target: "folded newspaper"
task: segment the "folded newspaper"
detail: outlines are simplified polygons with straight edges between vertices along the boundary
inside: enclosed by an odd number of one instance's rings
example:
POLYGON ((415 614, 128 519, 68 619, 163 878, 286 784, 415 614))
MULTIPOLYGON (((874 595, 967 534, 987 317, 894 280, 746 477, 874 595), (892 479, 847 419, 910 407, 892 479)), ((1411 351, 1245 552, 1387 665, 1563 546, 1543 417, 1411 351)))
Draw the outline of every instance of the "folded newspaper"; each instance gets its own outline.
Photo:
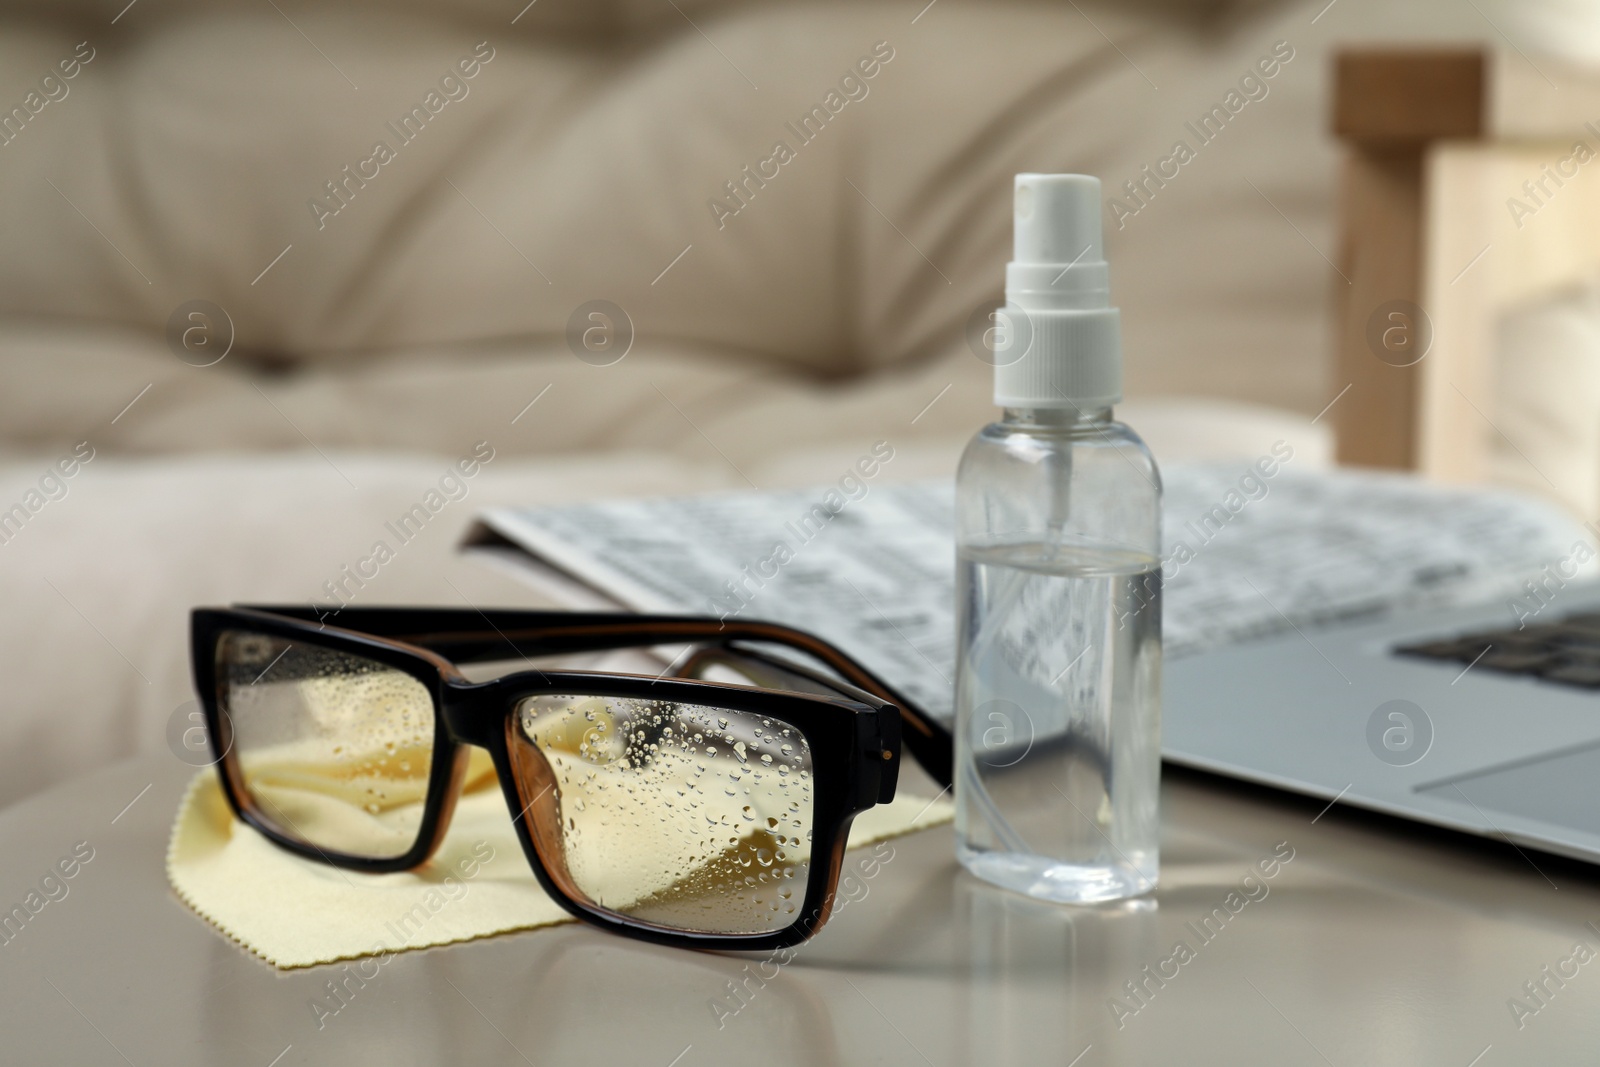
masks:
MULTIPOLYGON (((850 652, 937 715, 949 717, 954 663, 953 485, 947 481, 874 485, 849 476, 840 485, 808 490, 737 492, 485 511, 467 537, 466 550, 510 568, 566 606, 768 619, 815 632, 850 652)), ((1536 612, 1560 584, 1594 570, 1593 533, 1553 504, 1509 491, 1449 488, 1400 475, 1369 472, 1276 470, 1273 476, 1236 464, 1171 465, 1164 472, 1164 643, 1169 658, 1300 627, 1403 610, 1505 598, 1508 623, 1536 612)))

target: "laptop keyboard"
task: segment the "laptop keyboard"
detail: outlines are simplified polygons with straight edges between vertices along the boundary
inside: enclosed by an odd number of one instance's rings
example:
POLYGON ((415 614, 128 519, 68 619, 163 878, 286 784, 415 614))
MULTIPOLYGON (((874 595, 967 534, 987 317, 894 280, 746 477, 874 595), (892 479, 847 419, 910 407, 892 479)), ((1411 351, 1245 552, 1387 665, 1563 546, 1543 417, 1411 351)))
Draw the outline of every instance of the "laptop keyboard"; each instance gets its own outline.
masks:
POLYGON ((1477 669, 1532 676, 1560 684, 1600 690, 1600 613, 1579 613, 1548 623, 1476 632, 1452 638, 1396 647, 1396 654, 1464 664, 1477 669))

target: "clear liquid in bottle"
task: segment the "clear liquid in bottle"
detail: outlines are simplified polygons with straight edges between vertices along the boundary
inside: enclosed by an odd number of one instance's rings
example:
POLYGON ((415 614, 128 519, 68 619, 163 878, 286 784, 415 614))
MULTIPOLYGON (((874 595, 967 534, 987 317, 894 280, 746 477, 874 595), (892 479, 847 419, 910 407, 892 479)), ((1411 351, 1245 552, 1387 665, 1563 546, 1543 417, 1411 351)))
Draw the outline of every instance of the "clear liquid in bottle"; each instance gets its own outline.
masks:
POLYGON ((1154 888, 1158 877, 1161 641, 1161 579, 1159 559, 1141 552, 1025 542, 963 545, 958 556, 959 614, 957 696, 957 850, 960 861, 979 878, 1037 898, 1083 904, 1137 895, 1154 888))

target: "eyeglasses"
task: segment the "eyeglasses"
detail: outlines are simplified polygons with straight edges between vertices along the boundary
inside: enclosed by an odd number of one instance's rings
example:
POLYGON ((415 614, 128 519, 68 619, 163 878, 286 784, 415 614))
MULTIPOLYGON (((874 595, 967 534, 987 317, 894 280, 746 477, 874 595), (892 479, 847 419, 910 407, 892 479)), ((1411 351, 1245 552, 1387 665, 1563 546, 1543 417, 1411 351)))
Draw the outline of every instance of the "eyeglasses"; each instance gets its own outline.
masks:
POLYGON ((488 751, 532 871, 547 892, 574 915, 613 932, 669 945, 730 949, 774 949, 804 941, 828 919, 853 816, 894 798, 902 743, 934 779, 951 782, 951 738, 944 729, 856 661, 813 635, 769 623, 693 617, 492 610, 344 608, 335 629, 311 607, 196 608, 191 617, 193 670, 225 794, 238 817, 293 854, 347 869, 374 873, 412 869, 427 861, 442 843, 475 748, 488 751), (528 668, 484 682, 469 681, 456 665, 668 645, 690 647, 677 671, 657 676, 528 668), (798 652, 838 677, 799 665, 798 652), (707 680, 731 672, 740 682, 707 680))

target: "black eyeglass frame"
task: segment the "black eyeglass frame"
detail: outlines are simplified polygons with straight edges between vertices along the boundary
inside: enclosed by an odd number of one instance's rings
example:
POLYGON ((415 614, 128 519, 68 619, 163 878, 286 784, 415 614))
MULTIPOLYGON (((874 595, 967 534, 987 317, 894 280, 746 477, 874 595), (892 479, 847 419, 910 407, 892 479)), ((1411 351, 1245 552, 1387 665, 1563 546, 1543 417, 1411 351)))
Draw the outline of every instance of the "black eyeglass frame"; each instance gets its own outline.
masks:
POLYGON ((773 623, 705 617, 538 611, 367 607, 342 609, 338 626, 327 625, 315 607, 242 606, 194 609, 190 620, 194 678, 225 795, 234 814, 279 846, 308 859, 368 874, 408 870, 424 864, 441 846, 464 782, 471 745, 489 751, 529 865, 545 891, 572 915, 615 933, 676 947, 761 950, 792 946, 811 937, 828 919, 853 817, 895 795, 902 743, 940 784, 950 784, 952 753, 949 732, 855 660, 813 635, 773 623), (577 695, 654 700, 718 707, 778 719, 800 731, 811 748, 813 783, 812 844, 805 897, 794 922, 780 930, 756 933, 707 933, 679 930, 623 915, 591 902, 566 874, 550 806, 522 794, 530 785, 510 745, 521 701, 538 695, 577 695), (435 710, 435 736, 426 798, 415 844, 401 856, 376 858, 326 850, 286 834, 257 808, 243 780, 217 669, 218 648, 230 630, 265 635, 368 658, 413 677, 428 690, 435 710), (699 646, 682 669, 713 663, 743 643, 769 644, 801 651, 839 674, 847 684, 754 654, 779 673, 812 680, 803 693, 668 676, 651 677, 604 672, 528 669, 483 682, 468 681, 456 665, 669 644, 699 646))

